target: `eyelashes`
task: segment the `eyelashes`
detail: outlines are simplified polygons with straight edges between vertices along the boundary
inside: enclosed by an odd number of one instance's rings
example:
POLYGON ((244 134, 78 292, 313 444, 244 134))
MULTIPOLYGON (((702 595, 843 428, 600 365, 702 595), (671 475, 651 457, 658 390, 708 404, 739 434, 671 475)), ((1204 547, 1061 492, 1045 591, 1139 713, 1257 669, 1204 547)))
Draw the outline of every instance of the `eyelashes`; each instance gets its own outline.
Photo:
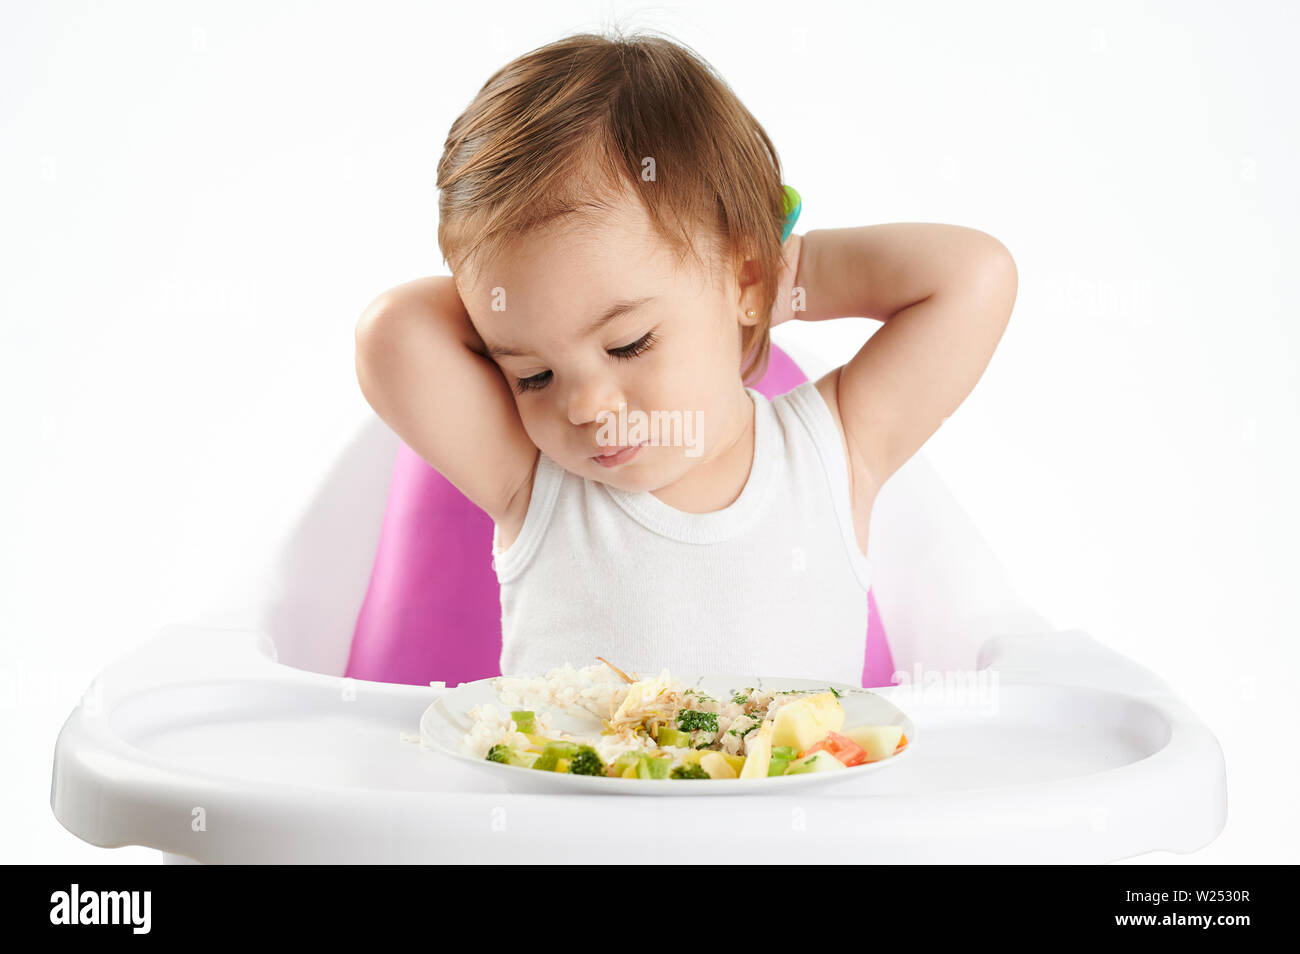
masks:
POLYGON ((637 341, 625 347, 611 350, 609 353, 619 359, 624 360, 629 359, 647 351, 657 342, 658 338, 653 330, 637 341))
MULTIPOLYGON (((656 333, 652 330, 632 344, 620 348, 612 349, 606 352, 618 360, 629 360, 638 356, 651 349, 659 339, 656 333)), ((522 394, 528 391, 539 390, 546 386, 552 375, 550 370, 525 378, 518 378, 515 388, 516 392, 522 394)))

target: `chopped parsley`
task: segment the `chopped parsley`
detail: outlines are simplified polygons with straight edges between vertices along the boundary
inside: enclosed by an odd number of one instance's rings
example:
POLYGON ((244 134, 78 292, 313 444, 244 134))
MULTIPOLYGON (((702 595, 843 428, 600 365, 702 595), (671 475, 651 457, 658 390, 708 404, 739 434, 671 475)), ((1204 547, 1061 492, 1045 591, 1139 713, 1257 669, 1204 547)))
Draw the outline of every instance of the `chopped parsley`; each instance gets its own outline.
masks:
POLYGON ((678 729, 685 732, 704 731, 710 731, 716 733, 718 729, 718 717, 717 713, 691 709, 683 709, 678 712, 676 719, 678 729))

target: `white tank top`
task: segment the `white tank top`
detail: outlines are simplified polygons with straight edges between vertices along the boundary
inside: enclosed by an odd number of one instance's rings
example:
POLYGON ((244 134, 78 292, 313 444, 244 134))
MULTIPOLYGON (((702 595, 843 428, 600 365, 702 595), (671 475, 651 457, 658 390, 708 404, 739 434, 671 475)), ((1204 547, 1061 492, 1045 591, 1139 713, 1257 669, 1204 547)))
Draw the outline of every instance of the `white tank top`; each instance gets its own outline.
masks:
POLYGON ((644 678, 665 669, 699 673, 813 678, 862 685, 872 563, 858 548, 852 519, 847 462, 838 428, 812 380, 770 400, 754 388, 745 388, 755 403, 754 459, 743 491, 729 507, 710 513, 687 513, 668 506, 649 492, 629 492, 569 472, 540 452, 530 502, 518 538, 502 552, 494 529, 492 553, 501 593, 503 641, 500 668, 505 675, 541 674, 568 661, 578 668, 595 663, 596 655, 644 678))

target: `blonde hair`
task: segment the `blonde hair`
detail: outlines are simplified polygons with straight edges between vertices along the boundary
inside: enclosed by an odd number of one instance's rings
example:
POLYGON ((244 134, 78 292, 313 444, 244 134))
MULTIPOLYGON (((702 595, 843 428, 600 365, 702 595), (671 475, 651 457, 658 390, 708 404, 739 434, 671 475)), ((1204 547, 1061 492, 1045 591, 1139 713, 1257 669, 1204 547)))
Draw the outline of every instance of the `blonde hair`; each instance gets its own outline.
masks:
POLYGON ((569 36, 521 55, 493 74, 451 127, 437 169, 439 207, 438 244, 453 273, 490 260, 514 240, 563 216, 592 221, 629 190, 640 200, 656 232, 680 260, 688 254, 704 265, 691 236, 703 234, 708 254, 737 268, 747 259, 755 259, 760 269, 760 301, 756 324, 742 328, 742 381, 765 374, 770 350, 770 315, 782 266, 783 196, 780 160, 767 133, 716 71, 692 50, 664 36, 641 30, 629 36, 583 33, 569 36))

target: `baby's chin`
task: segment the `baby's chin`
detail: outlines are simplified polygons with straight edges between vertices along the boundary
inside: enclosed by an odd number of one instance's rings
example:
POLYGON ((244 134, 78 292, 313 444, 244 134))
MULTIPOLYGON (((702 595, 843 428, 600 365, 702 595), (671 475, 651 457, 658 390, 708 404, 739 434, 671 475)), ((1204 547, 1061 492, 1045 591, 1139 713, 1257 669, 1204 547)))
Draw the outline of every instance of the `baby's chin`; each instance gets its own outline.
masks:
POLYGON ((581 475, 621 490, 633 493, 654 492, 670 486, 691 470, 699 458, 686 456, 680 447, 646 445, 640 449, 636 457, 624 464, 607 468, 591 459, 587 461, 581 475))
POLYGON ((590 457, 583 461, 578 472, 583 476, 616 488, 632 492, 639 492, 658 489, 658 486, 666 482, 659 474, 660 467, 655 466, 656 461, 647 461, 651 451, 658 449, 647 445, 640 448, 634 458, 622 464, 611 467, 607 467, 590 457))

